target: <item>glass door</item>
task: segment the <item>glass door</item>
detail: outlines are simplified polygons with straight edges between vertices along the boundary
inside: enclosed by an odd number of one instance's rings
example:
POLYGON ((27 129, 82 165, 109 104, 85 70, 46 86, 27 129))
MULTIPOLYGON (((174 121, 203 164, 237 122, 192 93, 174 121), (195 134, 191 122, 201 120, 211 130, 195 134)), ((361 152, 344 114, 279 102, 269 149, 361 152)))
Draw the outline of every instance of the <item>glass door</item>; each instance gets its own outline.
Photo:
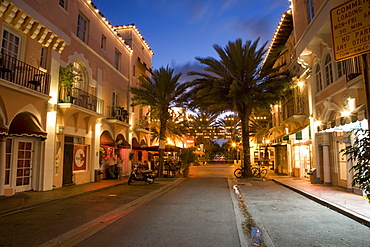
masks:
POLYGON ((32 174, 33 142, 31 141, 27 141, 19 140, 16 144, 17 150, 14 167, 16 176, 15 175, 16 181, 16 190, 17 192, 31 190, 32 188, 32 182, 31 184, 32 174))

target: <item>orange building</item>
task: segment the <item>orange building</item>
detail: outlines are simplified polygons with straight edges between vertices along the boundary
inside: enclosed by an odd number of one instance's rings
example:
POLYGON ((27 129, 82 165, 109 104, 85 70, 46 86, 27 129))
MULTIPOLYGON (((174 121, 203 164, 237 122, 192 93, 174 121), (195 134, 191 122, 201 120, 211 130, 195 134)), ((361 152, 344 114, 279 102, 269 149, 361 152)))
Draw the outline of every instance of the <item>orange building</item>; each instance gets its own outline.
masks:
POLYGON ((106 153, 121 154, 124 160, 123 171, 127 175, 130 171, 129 153, 136 148, 131 144, 133 139, 149 145, 149 131, 143 125, 147 109, 131 108, 129 87, 136 85, 139 76, 144 73, 150 75, 153 52, 134 25, 114 27, 109 22, 89 0, 71 0, 49 1, 19 0, 9 1, 5 0, 0 3, 0 11, 2 48, 1 52, 0 99, 0 195, 12 195, 16 192, 30 190, 43 191, 67 185, 92 182, 104 177, 97 172, 104 168, 102 161, 106 153))

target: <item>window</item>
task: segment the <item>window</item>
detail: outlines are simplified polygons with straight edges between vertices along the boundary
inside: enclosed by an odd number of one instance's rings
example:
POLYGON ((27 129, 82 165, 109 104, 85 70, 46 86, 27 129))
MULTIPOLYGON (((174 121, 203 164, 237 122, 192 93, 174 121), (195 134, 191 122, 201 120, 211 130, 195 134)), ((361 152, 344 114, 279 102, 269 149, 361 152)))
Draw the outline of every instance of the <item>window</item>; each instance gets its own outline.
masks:
POLYGON ((83 42, 87 43, 88 25, 88 20, 83 15, 79 14, 78 16, 77 33, 77 37, 80 38, 83 42))
POLYGON ((321 73, 321 69, 319 65, 316 65, 315 74, 316 84, 316 88, 317 92, 321 91, 322 89, 322 84, 321 73))
POLYGON ((106 49, 106 38, 103 34, 101 37, 101 49, 104 50, 106 49))
POLYGON ((88 89, 88 82, 87 71, 84 65, 83 65, 79 62, 74 62, 73 65, 73 69, 76 74, 80 76, 76 77, 75 87, 76 87, 86 92, 88 89))
POLYGON ((20 37, 4 29, 3 32, 2 49, 2 53, 6 54, 17 59, 18 59, 19 54, 20 42, 20 37))
POLYGON ((328 54, 325 59, 325 78, 326 86, 329 86, 332 82, 333 84, 333 73, 332 69, 331 56, 328 54))
POLYGON ((47 52, 48 48, 46 47, 42 47, 41 51, 40 60, 40 67, 42 68, 46 68, 47 52))
POLYGON ((116 109, 118 105, 118 94, 116 92, 112 92, 112 109, 111 107, 112 112, 112 116, 116 116, 116 109))
POLYGON ((120 66, 120 61, 121 53, 117 50, 115 50, 114 61, 114 66, 118 71, 120 66))
POLYGON ((337 68, 338 78, 339 78, 345 75, 345 61, 339 61, 341 62, 337 62, 337 68))
POLYGON ((59 0, 59 7, 60 5, 63 9, 67 9, 67 0, 59 0))
POLYGON ((306 5, 307 13, 308 23, 310 23, 314 17, 314 7, 313 0, 306 0, 306 5))

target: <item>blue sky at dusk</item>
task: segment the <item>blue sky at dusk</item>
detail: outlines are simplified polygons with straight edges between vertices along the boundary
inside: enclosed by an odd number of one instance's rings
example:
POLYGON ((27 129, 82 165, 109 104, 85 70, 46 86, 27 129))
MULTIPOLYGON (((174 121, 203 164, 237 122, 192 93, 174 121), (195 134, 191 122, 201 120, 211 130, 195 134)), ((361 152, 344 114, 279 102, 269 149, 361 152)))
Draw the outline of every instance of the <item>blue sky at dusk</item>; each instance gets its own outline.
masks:
POLYGON ((255 41, 260 36, 261 43, 271 40, 282 14, 289 9, 289 0, 283 0, 128 0, 92 0, 95 5, 114 26, 129 24, 135 24, 153 51, 153 68, 157 69, 162 66, 169 66, 179 71, 185 71, 197 66, 196 57, 206 57, 210 56, 218 58, 212 46, 217 44, 223 47, 230 41, 234 41, 238 38, 255 41))

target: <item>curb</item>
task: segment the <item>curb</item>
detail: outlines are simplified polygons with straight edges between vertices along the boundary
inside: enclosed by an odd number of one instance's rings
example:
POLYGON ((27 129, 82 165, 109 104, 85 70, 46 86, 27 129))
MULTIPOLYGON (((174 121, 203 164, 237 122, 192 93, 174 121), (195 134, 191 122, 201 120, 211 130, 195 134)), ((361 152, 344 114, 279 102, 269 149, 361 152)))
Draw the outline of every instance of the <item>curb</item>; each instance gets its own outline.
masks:
POLYGON ((350 218, 360 223, 369 227, 370 227, 370 219, 364 216, 353 211, 331 202, 319 197, 302 190, 289 185, 283 183, 274 179, 272 179, 272 181, 289 189, 293 190, 293 191, 302 195, 316 202, 333 210, 350 218))

